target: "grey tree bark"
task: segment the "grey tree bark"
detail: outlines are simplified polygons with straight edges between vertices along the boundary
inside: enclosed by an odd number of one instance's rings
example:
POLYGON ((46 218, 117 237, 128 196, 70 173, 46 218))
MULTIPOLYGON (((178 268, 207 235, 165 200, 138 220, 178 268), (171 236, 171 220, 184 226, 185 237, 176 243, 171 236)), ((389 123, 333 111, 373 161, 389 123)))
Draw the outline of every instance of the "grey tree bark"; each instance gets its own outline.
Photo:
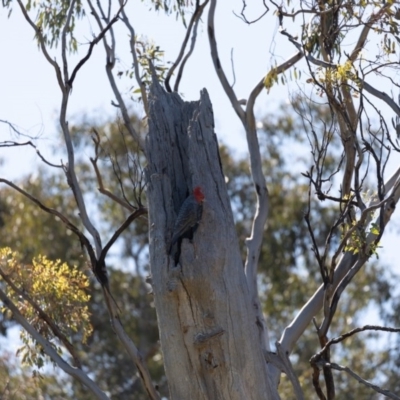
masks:
POLYGON ((241 258, 231 209, 219 156, 217 140, 214 130, 213 110, 207 93, 204 89, 198 102, 184 102, 177 93, 167 94, 158 83, 153 83, 149 104, 149 133, 146 140, 146 152, 148 156, 148 195, 150 235, 150 257, 153 288, 165 368, 170 390, 171 399, 192 400, 226 399, 232 400, 277 398, 276 391, 273 396, 265 360, 257 335, 256 314, 252 307, 241 258), (179 263, 175 265, 174 258, 167 254, 175 219, 181 205, 191 190, 198 185, 202 187, 206 198, 202 219, 192 241, 183 239, 179 263))

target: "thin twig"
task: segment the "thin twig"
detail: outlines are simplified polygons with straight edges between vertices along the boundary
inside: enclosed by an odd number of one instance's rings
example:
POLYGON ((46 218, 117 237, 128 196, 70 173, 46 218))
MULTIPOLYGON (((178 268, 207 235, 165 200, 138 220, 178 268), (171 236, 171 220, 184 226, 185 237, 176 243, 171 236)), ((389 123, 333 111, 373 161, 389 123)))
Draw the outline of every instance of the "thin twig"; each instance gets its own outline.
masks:
POLYGON ((262 15, 255 19, 249 22, 244 13, 247 6, 245 0, 242 0, 243 4, 243 6, 240 15, 236 14, 233 10, 233 14, 240 19, 241 19, 246 23, 249 25, 257 22, 263 18, 268 12, 269 11, 269 7, 266 4, 265 0, 263 0, 263 4, 266 9, 264 13, 262 13, 262 15))
POLYGON ((226 94, 228 97, 235 111, 239 117, 242 122, 245 118, 245 114, 237 98, 235 93, 232 88, 227 79, 224 71, 221 64, 219 57, 216 39, 215 35, 214 20, 215 13, 216 7, 216 0, 211 0, 209 12, 208 17, 208 33, 209 41, 211 52, 212 60, 218 77, 226 94))
POLYGON ((195 21, 193 29, 193 31, 190 48, 188 52, 183 59, 178 72, 176 80, 174 86, 174 92, 178 92, 180 83, 186 63, 192 54, 194 50, 196 42, 197 35, 197 31, 201 16, 205 6, 208 2, 210 0, 206 0, 203 4, 200 13, 195 21))
POLYGON ((90 242, 82 232, 63 214, 56 210, 46 206, 39 200, 27 192, 23 189, 14 184, 10 181, 2 178, 0 178, 0 183, 4 183, 11 187, 37 205, 42 210, 59 218, 66 226, 66 227, 77 235, 82 245, 87 251, 92 264, 94 266, 96 259, 95 254, 90 242))
POLYGON ((400 333, 400 328, 396 328, 374 325, 365 325, 365 326, 354 329, 350 331, 328 341, 324 347, 317 354, 312 357, 312 359, 317 359, 324 354, 327 349, 334 344, 339 343, 356 334, 357 333, 365 331, 379 331, 396 333, 400 333))
MULTIPOLYGON (((115 97, 116 97, 118 106, 121 112, 124 123, 129 133, 137 143, 141 151, 145 154, 145 147, 144 140, 136 130, 131 122, 127 106, 118 88, 112 71, 115 65, 115 39, 112 26, 109 31, 111 36, 111 47, 107 41, 106 36, 103 37, 103 41, 107 57, 106 67, 106 71, 109 82, 115 97)), ((87 0, 92 13, 100 29, 103 29, 101 19, 97 11, 90 0, 87 0)), ((124 16, 124 9, 122 9, 122 16, 124 16)), ((100 11, 102 14, 102 10, 99 4, 100 11)), ((131 47, 132 45, 132 37, 131 39, 131 47)), ((133 53, 133 57, 135 57, 135 53, 133 53)), ((138 82, 140 85, 140 80, 138 82)))
MULTIPOLYGON (((136 49, 136 36, 135 31, 126 14, 124 8, 122 11, 122 20, 128 29, 130 33, 130 44, 131 52, 133 59, 133 66, 136 80, 140 88, 143 104, 146 115, 148 115, 149 108, 146 87, 140 76, 139 65, 136 49)), ((120 0, 120 4, 122 4, 122 0, 120 0)), ((112 47, 115 47, 114 42, 112 47)))
POLYGON ((82 58, 75 67, 71 75, 71 77, 68 81, 68 85, 72 88, 76 75, 81 67, 88 61, 92 53, 94 46, 102 40, 107 32, 110 30, 112 25, 118 21, 119 17, 119 15, 123 9, 126 3, 126 0, 121 6, 114 17, 102 30, 97 37, 96 37, 90 42, 88 51, 85 57, 82 58))
MULTIPOLYGON (((68 84, 69 74, 68 70, 67 53, 67 32, 68 32, 70 28, 70 24, 76 1, 77 0, 72 0, 69 4, 69 8, 64 26, 62 30, 61 37, 61 50, 63 67, 64 77, 64 82, 67 87, 68 84)), ((69 91, 72 87, 70 84, 66 91, 69 91)))
MULTIPOLYGON (((166 76, 165 81, 165 86, 168 92, 172 92, 170 85, 170 80, 175 70, 178 66, 183 58, 184 52, 190 37, 194 25, 197 28, 197 24, 201 17, 203 11, 209 0, 205 0, 201 5, 198 0, 196 0, 196 6, 193 14, 189 22, 188 27, 177 58, 169 70, 166 76)), ((194 43, 192 38, 192 48, 194 48, 194 43)), ((175 88, 174 91, 178 91, 175 88)))
POLYGON ((375 385, 368 381, 362 378, 348 367, 342 366, 338 364, 332 363, 327 363, 323 365, 325 365, 330 368, 340 371, 343 371, 347 373, 354 378, 360 383, 391 399, 398 400, 400 400, 400 397, 388 390, 380 388, 379 386, 375 385))
POLYGON ((99 151, 100 141, 100 137, 96 129, 93 130, 96 136, 92 138, 95 145, 95 158, 89 157, 95 171, 96 176, 99 187, 98 188, 99 192, 105 195, 125 208, 131 212, 134 211, 134 207, 125 200, 121 198, 114 194, 104 187, 103 181, 97 164, 99 151))
POLYGON ((104 247, 98 261, 100 263, 104 262, 106 256, 108 252, 111 247, 122 233, 126 230, 133 221, 143 215, 147 214, 147 212, 148 212, 146 208, 142 207, 135 211, 131 214, 128 217, 123 223, 114 233, 108 242, 104 247))
MULTIPOLYGON (((396 115, 400 117, 400 108, 393 99, 384 92, 380 91, 376 89, 368 83, 356 76, 356 80, 361 86, 361 88, 365 89, 369 93, 385 102, 396 114, 396 115)), ((293 43, 296 47, 302 54, 302 56, 305 56, 309 62, 317 66, 325 68, 330 68, 336 71, 338 67, 336 64, 317 59, 303 49, 303 46, 291 35, 285 30, 281 30, 280 33, 288 37, 289 41, 293 43)), ((354 79, 353 75, 349 75, 349 79, 354 79)))
POLYGON ((19 142, 10 141, 6 141, 1 143, 0 142, 0 147, 13 147, 26 146, 30 146, 34 148, 35 149, 38 156, 44 163, 52 167, 59 168, 63 168, 62 164, 57 165, 52 163, 45 159, 38 149, 37 146, 30 141, 21 143, 19 142))
POLYGON ((45 42, 41 29, 37 27, 35 23, 30 18, 26 9, 21 0, 17 0, 17 1, 24 16, 28 23, 32 27, 36 34, 42 51, 46 59, 53 67, 56 73, 58 83, 62 91, 66 90, 65 89, 60 68, 56 61, 52 59, 48 52, 46 47, 45 42))

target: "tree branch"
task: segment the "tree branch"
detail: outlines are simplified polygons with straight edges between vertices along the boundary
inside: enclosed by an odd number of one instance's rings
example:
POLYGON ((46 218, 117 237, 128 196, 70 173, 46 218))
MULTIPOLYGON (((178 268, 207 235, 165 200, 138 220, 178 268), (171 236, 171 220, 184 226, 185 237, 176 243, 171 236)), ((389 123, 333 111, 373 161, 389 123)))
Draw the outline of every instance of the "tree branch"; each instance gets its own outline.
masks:
POLYGON ((66 88, 66 91, 69 92, 70 91, 72 87, 68 84, 69 77, 67 57, 67 46, 66 44, 67 34, 73 13, 76 0, 71 0, 68 11, 67 16, 61 35, 61 52, 63 65, 64 79, 64 84, 66 88))
POLYGON ((343 371, 347 373, 354 378, 360 383, 374 390, 379 393, 380 393, 389 398, 396 400, 400 400, 400 397, 393 393, 388 390, 380 388, 379 386, 373 384, 366 380, 365 380, 349 368, 333 363, 325 363, 324 366, 340 371, 343 371))
POLYGON ((90 157, 90 160, 93 166, 96 176, 99 187, 98 188, 99 192, 105 195, 131 212, 135 210, 133 206, 132 206, 125 200, 121 198, 114 194, 104 187, 103 181, 97 164, 99 151, 100 141, 100 137, 97 131, 94 128, 95 137, 92 137, 93 141, 95 145, 95 158, 90 157))
POLYGON ((391 7, 393 3, 389 2, 386 3, 382 3, 382 5, 377 12, 373 13, 372 14, 364 25, 363 29, 361 32, 357 42, 349 58, 351 62, 354 62, 357 58, 359 54, 364 46, 368 36, 373 24, 380 19, 383 14, 387 11, 387 9, 391 7))
MULTIPOLYGON (((142 356, 136 347, 126 334, 122 326, 115 308, 117 305, 110 292, 108 282, 104 282, 104 276, 105 264, 104 260, 106 253, 104 253, 100 263, 96 258, 94 251, 88 239, 62 214, 56 210, 47 207, 31 195, 11 182, 7 180, 0 178, 0 182, 5 183, 19 192, 36 204, 43 210, 60 218, 67 226, 71 230, 78 235, 82 244, 88 252, 94 274, 101 284, 104 295, 111 320, 112 325, 128 353, 137 367, 140 373, 141 380, 149 396, 153 400, 161 400, 152 383, 150 374, 146 366, 142 356)), ((144 208, 138 210, 127 219, 113 236, 111 240, 115 241, 119 235, 139 213, 144 213, 144 208)))
POLYGON ((121 341, 129 355, 133 359, 135 364, 138 369, 140 376, 141 380, 148 395, 151 400, 162 400, 153 385, 150 374, 144 360, 142 355, 132 341, 128 336, 125 331, 119 319, 112 316, 112 324, 114 328, 117 335, 121 341))
POLYGON ((203 4, 203 9, 202 9, 200 14, 196 20, 194 25, 192 39, 190 48, 188 52, 185 56, 180 66, 174 86, 174 91, 178 93, 179 87, 179 86, 183 73, 184 68, 187 62, 194 50, 197 36, 197 30, 199 22, 200 22, 201 14, 205 6, 208 2, 210 0, 206 0, 203 4))
POLYGON ((250 25, 259 21, 260 20, 268 13, 269 9, 269 8, 266 3, 265 0, 263 0, 263 4, 266 9, 259 17, 249 22, 244 13, 247 6, 246 1, 244 0, 242 0, 243 5, 242 8, 240 15, 241 16, 237 15, 233 10, 234 15, 241 19, 246 23, 249 25, 250 25))
POLYGON ((209 41, 211 52, 212 59, 214 66, 215 70, 224 90, 230 101, 235 111, 241 120, 244 121, 245 117, 243 109, 242 109, 233 89, 229 83, 227 79, 223 69, 219 58, 216 39, 215 35, 214 20, 216 6, 217 0, 211 0, 209 12, 208 17, 208 33, 209 41))
MULTIPOLYGON (((114 35, 112 27, 109 29, 111 36, 111 46, 109 45, 105 36, 103 37, 103 41, 107 57, 106 66, 106 71, 109 82, 115 97, 116 97, 119 109, 121 110, 122 117, 125 125, 129 133, 134 139, 137 143, 141 151, 145 154, 145 150, 144 139, 140 135, 135 129, 131 123, 127 107, 120 92, 119 91, 114 77, 112 71, 115 65, 115 42, 114 35)), ((89 0, 88 2, 91 12, 95 19, 100 29, 104 29, 102 27, 101 19, 98 14, 91 1, 89 0)), ((135 57, 135 52, 132 56, 135 57)), ((139 79, 138 83, 141 81, 139 79)))
POLYGON ((104 27, 97 37, 96 37, 90 42, 88 51, 85 57, 81 59, 75 67, 71 75, 71 77, 68 81, 68 85, 72 88, 76 75, 79 70, 89 59, 92 53, 94 46, 100 42, 104 37, 106 33, 110 30, 112 25, 118 21, 119 15, 123 9, 127 1, 120 3, 122 3, 120 8, 117 12, 113 19, 104 27))
POLYGON ((392 332, 396 333, 400 333, 400 328, 394 328, 382 326, 372 325, 365 325, 365 326, 354 329, 350 331, 328 341, 324 347, 316 354, 312 358, 312 360, 318 361, 320 356, 322 356, 331 345, 339 343, 356 334, 357 333, 370 330, 375 331, 392 332))
MULTIPOLYGON (((193 14, 189 22, 189 24, 177 58, 169 70, 166 76, 165 81, 165 86, 168 92, 172 92, 169 82, 173 74, 175 69, 177 68, 183 57, 185 49, 190 37, 194 25, 194 31, 193 35, 191 48, 188 54, 185 58, 184 64, 190 55, 194 48, 197 26, 200 19, 203 11, 209 0, 205 0, 203 4, 199 4, 199 0, 197 0, 195 9, 193 14)), ((176 83, 175 84, 174 91, 178 92, 179 82, 183 69, 181 65, 176 83)))
POLYGON ((46 59, 53 67, 56 73, 57 80, 61 90, 64 92, 65 88, 62 77, 61 71, 56 61, 51 58, 48 52, 46 47, 44 38, 40 29, 36 25, 30 18, 21 0, 17 0, 21 10, 25 18, 29 24, 35 32, 39 41, 40 47, 46 59))
MULTIPOLYGON (((246 240, 247 252, 245 267, 245 271, 248 287, 251 293, 252 305, 255 311, 257 325, 259 329, 260 342, 264 351, 269 351, 270 347, 268 329, 266 324, 258 294, 257 281, 257 269, 265 225, 267 220, 269 209, 269 198, 268 191, 262 169, 262 163, 257 133, 254 111, 254 105, 257 98, 261 92, 264 86, 264 79, 260 80, 252 91, 247 102, 246 111, 242 109, 241 104, 238 100, 232 87, 228 82, 220 62, 218 52, 215 34, 214 22, 214 18, 216 6, 216 0, 211 0, 208 18, 208 34, 212 58, 217 75, 225 92, 242 123, 245 129, 249 152, 251 173, 256 192, 257 200, 256 210, 252 226, 251 236, 246 240)), ((276 69, 281 73, 303 57, 299 51, 298 53, 276 69)))
POLYGON ((124 230, 128 228, 131 223, 136 219, 143 215, 147 214, 147 209, 143 207, 142 207, 130 214, 126 220, 123 223, 114 233, 108 242, 104 247, 98 261, 100 264, 103 263, 108 252, 111 247, 122 233, 123 233, 124 230))
POLYGON ((13 147, 26 146, 30 146, 34 148, 35 149, 38 156, 44 163, 52 167, 57 168, 63 168, 62 164, 57 165, 52 163, 45 159, 43 155, 40 152, 35 144, 30 141, 22 143, 11 141, 6 141, 1 143, 0 142, 0 147, 13 147))
MULTIPOLYGON (((136 42, 136 36, 135 31, 126 14, 124 8, 122 11, 122 20, 128 29, 130 33, 130 46, 131 52, 133 59, 133 64, 135 76, 137 82, 140 88, 144 109, 147 116, 148 114, 148 98, 146 88, 144 82, 140 78, 139 64, 138 60, 135 46, 136 42)), ((120 4, 122 4, 122 0, 120 0, 120 4)))

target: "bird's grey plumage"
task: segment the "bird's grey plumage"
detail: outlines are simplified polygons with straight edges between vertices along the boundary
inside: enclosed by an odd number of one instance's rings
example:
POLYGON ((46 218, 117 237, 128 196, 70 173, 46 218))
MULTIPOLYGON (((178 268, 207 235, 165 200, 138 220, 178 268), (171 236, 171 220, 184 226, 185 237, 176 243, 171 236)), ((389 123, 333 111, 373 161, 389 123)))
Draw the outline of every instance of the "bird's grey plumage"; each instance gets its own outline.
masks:
POLYGON ((179 211, 174 227, 173 234, 170 246, 169 253, 171 253, 172 248, 175 243, 192 229, 195 229, 200 221, 202 216, 203 204, 204 196, 199 187, 197 187, 192 194, 188 196, 182 205, 179 211))
POLYGON ((201 218, 202 212, 202 205, 198 203, 192 195, 187 198, 183 204, 179 214, 175 223, 171 245, 175 244, 178 239, 186 233, 197 224, 201 218))

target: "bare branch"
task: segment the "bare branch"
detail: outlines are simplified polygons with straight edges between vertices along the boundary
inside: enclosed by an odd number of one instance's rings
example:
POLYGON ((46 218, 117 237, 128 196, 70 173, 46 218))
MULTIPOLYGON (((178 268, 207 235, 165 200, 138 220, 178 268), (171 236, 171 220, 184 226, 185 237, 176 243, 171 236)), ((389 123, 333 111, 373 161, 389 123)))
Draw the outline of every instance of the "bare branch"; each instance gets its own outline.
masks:
POLYGON ((278 355, 282 361, 285 366, 285 371, 293 387, 295 394, 297 400, 304 400, 305 398, 299 381, 294 371, 288 355, 282 348, 280 344, 277 341, 276 346, 278 354, 278 355))
POLYGON ((52 163, 45 159, 38 149, 37 146, 30 141, 21 143, 12 141, 7 141, 0 143, 0 147, 11 147, 28 146, 33 147, 36 151, 37 154, 42 161, 46 164, 52 167, 59 168, 63 168, 62 164, 57 165, 52 163))
POLYGON ((148 212, 146 208, 142 207, 135 211, 130 215, 128 217, 124 222, 114 233, 108 242, 104 247, 98 261, 100 264, 103 263, 108 252, 111 247, 122 233, 123 233, 124 229, 125 231, 133 221, 143 215, 147 214, 147 212, 148 212))
POLYGON ((113 19, 104 27, 97 37, 96 37, 90 42, 88 51, 85 57, 81 59, 75 67, 71 75, 71 77, 68 81, 68 85, 72 88, 76 75, 79 70, 89 59, 92 53, 94 46, 100 42, 104 37, 107 32, 111 29, 112 25, 118 21, 119 15, 123 9, 127 1, 123 2, 120 8, 117 12, 113 19))
POLYGON ((351 62, 354 62, 357 58, 359 54, 364 46, 368 36, 373 24, 378 21, 381 17, 387 10, 387 9, 391 7, 392 3, 388 2, 389 3, 383 3, 381 8, 380 6, 377 11, 370 16, 368 20, 364 25, 363 29, 353 50, 349 58, 351 62))
POLYGON ((0 178, 0 183, 4 183, 11 187, 34 203, 42 210, 59 218, 66 226, 69 229, 77 235, 82 245, 87 251, 91 261, 92 265, 95 265, 96 257, 93 249, 90 242, 82 232, 64 215, 58 211, 54 209, 47 207, 43 203, 23 189, 14 184, 10 181, 2 178, 0 178))
MULTIPOLYGON (((68 158, 68 165, 63 167, 66 175, 68 183, 72 189, 77 205, 79 209, 82 221, 86 229, 90 232, 94 239, 97 253, 101 254, 101 242, 100 237, 96 229, 91 222, 87 213, 85 203, 83 197, 76 175, 74 168, 74 151, 70 134, 66 117, 69 94, 69 88, 64 85, 60 69, 57 63, 50 58, 46 48, 44 39, 40 29, 38 28, 30 18, 25 8, 20 0, 17 0, 26 19, 35 31, 42 49, 43 53, 50 64, 55 68, 58 82, 62 92, 62 100, 59 119, 63 134, 67 150, 68 158)), ((65 44, 64 42, 62 51, 64 66, 64 73, 68 76, 65 44)), ((69 13, 71 12, 73 4, 72 3, 69 13)), ((63 40, 65 43, 65 34, 63 40)))
POLYGON ((99 187, 98 188, 99 192, 105 195, 122 206, 127 209, 131 212, 134 211, 134 207, 130 205, 127 201, 117 196, 104 187, 103 181, 97 164, 100 141, 99 133, 94 129, 93 130, 96 136, 92 138, 94 142, 95 146, 95 158, 89 158, 92 164, 95 171, 96 176, 99 187))
POLYGON ((366 91, 369 93, 385 102, 396 114, 396 115, 400 117, 400 108, 398 104, 386 93, 378 90, 376 89, 365 81, 361 80, 361 87, 366 91))
MULTIPOLYGON (((393 213, 400 196, 400 180, 397 180, 390 195, 386 199, 374 206, 370 206, 365 210, 369 210, 371 207, 380 208, 381 211, 375 222, 380 228, 379 234, 369 233, 362 249, 359 250, 358 258, 356 262, 346 274, 337 286, 330 303, 326 302, 328 308, 329 305, 329 309, 319 330, 319 335, 324 336, 328 333, 327 332, 337 308, 338 303, 341 295, 347 286, 373 253, 372 249, 379 241, 383 234, 386 225, 393 213)), ((364 214, 364 210, 360 219, 366 220, 369 213, 364 214)), ((364 225, 361 229, 365 229, 365 222, 364 225)))
POLYGON ((63 102, 60 114, 60 122, 63 132, 68 154, 68 165, 64 166, 64 171, 69 185, 73 193, 80 213, 80 217, 85 227, 93 237, 97 254, 100 255, 102 246, 100 236, 97 230, 92 223, 87 213, 86 205, 83 196, 75 171, 74 152, 73 146, 68 125, 66 121, 66 113, 67 101, 66 96, 63 96, 63 102))
MULTIPOLYGON (((254 109, 255 102, 264 87, 264 79, 261 79, 254 88, 249 96, 246 108, 245 117, 242 121, 246 132, 246 137, 250 159, 250 168, 253 181, 255 187, 257 200, 256 209, 252 225, 251 236, 246 240, 247 252, 245 267, 245 271, 247 282, 251 295, 252 303, 255 310, 258 325, 260 329, 260 339, 263 350, 269 350, 269 337, 268 330, 258 294, 257 275, 257 271, 263 235, 269 212, 269 195, 262 169, 262 160, 260 152, 254 109)), ((286 62, 282 64, 289 68, 292 62, 286 62)))
MULTIPOLYGON (((111 46, 109 45, 105 36, 103 37, 103 41, 107 57, 106 70, 107 76, 108 78, 115 97, 116 97, 118 106, 121 111, 122 117, 125 125, 128 131, 132 137, 137 142, 140 149, 145 155, 145 149, 144 140, 136 130, 130 120, 128 109, 122 96, 118 88, 114 77, 112 71, 115 65, 115 41, 113 29, 111 26, 109 30, 111 37, 111 46)), ((103 29, 100 16, 90 0, 88 2, 91 12, 95 19, 100 29, 103 29)), ((124 14, 124 9, 122 9, 122 17, 124 14)), ((133 53, 134 58, 136 53, 133 53)), ((131 39, 131 46, 132 44, 132 37, 131 39)), ((140 83, 140 80, 137 82, 140 83)))
MULTIPOLYGON (((195 44, 196 32, 198 23, 201 17, 203 10, 210 0, 205 0, 203 4, 199 4, 199 0, 197 0, 195 9, 193 14, 189 22, 188 27, 177 58, 169 70, 166 76, 165 81, 165 86, 168 92, 172 92, 169 82, 175 70, 178 66, 182 59, 193 28, 194 26, 194 31, 192 39, 192 43, 191 48, 188 54, 185 58, 184 64, 192 52, 195 44)), ((178 76, 179 80, 183 70, 183 67, 181 66, 178 76)), ((174 91, 178 91, 179 82, 175 84, 174 91)))
POLYGON ((79 381, 89 389, 97 399, 104 400, 108 400, 109 398, 81 369, 75 368, 70 365, 62 358, 58 354, 51 344, 38 332, 33 327, 23 316, 15 305, 7 295, 0 289, 0 298, 6 307, 10 309, 15 319, 32 337, 36 342, 40 344, 47 355, 66 373, 77 379, 79 381))
POLYGON ((151 379, 151 377, 142 355, 128 336, 125 331, 119 319, 112 317, 112 321, 111 321, 116 333, 130 356, 134 360, 135 364, 138 369, 142 382, 148 395, 151 400, 159 400, 161 399, 159 395, 155 389, 151 379))
POLYGON ((233 10, 233 14, 237 17, 241 19, 246 23, 249 25, 257 22, 263 18, 268 12, 269 10, 269 8, 266 4, 265 0, 263 0, 263 4, 266 9, 264 13, 262 13, 262 15, 255 19, 251 21, 248 21, 244 13, 247 6, 246 1, 244 0, 242 0, 243 4, 242 9, 240 15, 237 15, 233 10))
POLYGON ((400 333, 400 328, 394 328, 382 326, 372 325, 365 325, 365 326, 357 328, 354 329, 350 331, 328 341, 324 348, 320 350, 317 354, 312 357, 312 359, 318 360, 319 355, 323 355, 328 348, 334 344, 335 344, 339 343, 356 334, 357 333, 365 331, 371 331, 369 330, 376 331, 389 332, 400 333))
POLYGON ((324 394, 320 386, 319 381, 319 369, 317 368, 313 368, 313 372, 312 379, 313 385, 317 395, 320 400, 326 400, 326 396, 324 394))
POLYGON ((255 188, 257 200, 256 209, 252 225, 251 236, 246 239, 247 253, 245 265, 245 271, 247 283, 251 296, 252 304, 256 313, 257 323, 260 329, 260 339, 263 350, 270 350, 269 337, 268 330, 259 297, 258 293, 257 276, 258 265, 264 231, 269 212, 270 203, 268 190, 262 168, 262 162, 254 113, 254 104, 257 97, 264 87, 263 79, 256 86, 251 93, 246 108, 246 118, 243 122, 246 132, 246 137, 250 159, 250 168, 253 181, 255 188))
MULTIPOLYGON (((216 0, 211 0, 208 18, 208 34, 212 57, 215 69, 223 88, 245 129, 250 158, 250 165, 252 177, 256 192, 257 200, 256 210, 252 227, 251 236, 246 240, 247 250, 247 254, 245 268, 247 283, 251 294, 252 304, 255 311, 257 323, 259 328, 260 340, 263 350, 270 350, 268 330, 262 310, 258 294, 257 281, 257 269, 264 229, 266 223, 269 210, 269 198, 268 191, 262 169, 262 163, 257 133, 254 111, 254 105, 257 98, 261 92, 264 86, 264 79, 260 80, 250 94, 245 113, 240 104, 231 85, 229 84, 220 62, 218 54, 214 25, 214 17, 216 6, 216 0)), ((276 69, 279 71, 283 71, 293 65, 293 63, 298 61, 302 56, 300 52, 276 69)))
POLYGON ((56 61, 51 58, 48 52, 46 47, 44 38, 40 29, 36 25, 30 18, 21 0, 17 0, 18 3, 25 18, 29 24, 34 30, 37 36, 42 51, 47 61, 52 65, 55 70, 57 78, 58 83, 60 87, 64 93, 65 89, 60 68, 56 61))
POLYGON ((214 18, 216 6, 216 0, 211 0, 209 12, 208 17, 208 34, 211 51, 211 54, 215 70, 224 90, 230 101, 235 111, 241 120, 244 121, 245 117, 244 112, 232 88, 227 79, 223 69, 219 58, 216 39, 215 34, 214 22, 214 18))
POLYGON ((314 5, 311 9, 301 9, 296 11, 292 13, 289 13, 285 11, 283 11, 282 7, 272 0, 269 1, 278 9, 278 16, 280 20, 284 17, 294 18, 295 17, 300 14, 310 14, 321 15, 331 13, 340 7, 336 6, 327 9, 323 11, 317 10, 314 5))
POLYGON ((322 365, 339 371, 343 371, 347 373, 354 378, 360 383, 374 390, 379 393, 383 394, 386 397, 396 400, 400 400, 400 397, 393 393, 388 390, 380 388, 379 386, 373 384, 366 380, 365 380, 349 368, 333 363, 327 363, 322 365))
POLYGON ((30 135, 26 133, 22 133, 20 129, 16 127, 16 125, 6 120, 4 120, 0 119, 0 123, 1 123, 5 124, 9 126, 11 132, 14 132, 17 136, 26 137, 32 140, 37 139, 41 136, 40 135, 34 136, 30 135))
MULTIPOLYGON (((64 80, 64 84, 67 85, 67 84, 69 77, 67 57, 67 32, 69 28, 76 0, 72 0, 69 5, 69 8, 64 26, 62 30, 61 37, 61 51, 63 64, 64 80)), ((71 88, 71 85, 70 87, 66 86, 67 90, 68 92, 71 88)))
POLYGON ((233 47, 231 50, 231 65, 233 78, 232 89, 235 85, 236 81, 236 77, 234 65, 233 54, 233 47))
MULTIPOLYGON (((400 108, 393 99, 388 96, 385 92, 382 92, 376 89, 365 81, 357 77, 356 79, 363 89, 364 89, 369 93, 385 102, 396 114, 396 115, 400 117, 400 108)), ((319 67, 337 69, 337 65, 332 63, 317 59, 311 55, 311 54, 304 50, 302 45, 291 35, 285 30, 281 30, 281 34, 287 36, 290 42, 294 44, 296 47, 309 62, 319 67)), ((350 74, 349 79, 355 79, 350 74)))
POLYGON ((202 12, 205 6, 208 2, 210 0, 206 0, 203 4, 202 6, 204 6, 201 10, 201 12, 198 17, 195 21, 193 31, 190 49, 183 59, 178 72, 176 80, 174 86, 174 91, 178 93, 179 87, 179 86, 183 73, 184 68, 187 62, 194 50, 197 36, 197 32, 198 24, 199 24, 202 12))
MULTIPOLYGON (((135 47, 136 43, 136 36, 135 31, 126 14, 124 9, 122 9, 122 20, 130 32, 130 44, 131 52, 133 59, 133 64, 135 75, 136 80, 140 88, 143 102, 144 108, 146 115, 148 114, 148 98, 146 88, 144 82, 140 78, 139 64, 135 47)), ((124 3, 120 0, 120 4, 124 3)))

